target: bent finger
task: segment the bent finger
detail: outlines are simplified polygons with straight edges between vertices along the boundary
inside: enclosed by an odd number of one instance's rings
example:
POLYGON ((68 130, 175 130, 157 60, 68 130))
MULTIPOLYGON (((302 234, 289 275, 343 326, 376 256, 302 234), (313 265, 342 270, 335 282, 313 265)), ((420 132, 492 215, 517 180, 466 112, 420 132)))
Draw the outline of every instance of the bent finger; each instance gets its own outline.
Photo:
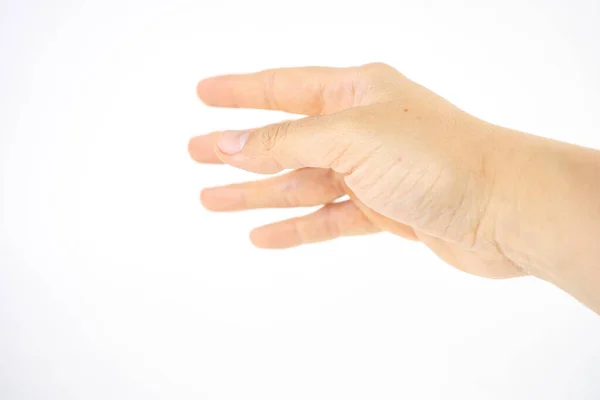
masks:
POLYGON ((319 242, 335 239, 344 236, 363 235, 379 232, 378 228, 369 221, 350 200, 338 203, 332 203, 311 214, 304 216, 283 221, 257 228, 251 232, 250 238, 254 245, 260 248, 286 248, 298 246, 303 244, 319 242))

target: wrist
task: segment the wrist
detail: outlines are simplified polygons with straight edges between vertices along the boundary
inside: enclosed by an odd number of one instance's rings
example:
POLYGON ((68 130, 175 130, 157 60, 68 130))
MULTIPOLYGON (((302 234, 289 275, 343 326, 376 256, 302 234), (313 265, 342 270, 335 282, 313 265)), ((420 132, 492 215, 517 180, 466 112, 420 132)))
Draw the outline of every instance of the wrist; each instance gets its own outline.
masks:
POLYGON ((597 183, 600 179, 600 152, 517 132, 507 131, 500 136, 502 143, 497 154, 503 161, 494 188, 494 233, 498 246, 510 261, 528 273, 558 286, 593 308, 599 308, 600 267, 600 246, 596 243, 600 233, 600 190, 597 183))

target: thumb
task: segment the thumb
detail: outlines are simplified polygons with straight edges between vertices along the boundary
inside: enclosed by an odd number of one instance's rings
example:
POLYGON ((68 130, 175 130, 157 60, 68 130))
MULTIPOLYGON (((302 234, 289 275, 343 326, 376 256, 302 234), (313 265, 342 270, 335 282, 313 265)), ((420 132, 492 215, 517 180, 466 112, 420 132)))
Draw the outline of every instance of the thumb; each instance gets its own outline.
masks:
POLYGON ((351 123, 345 112, 323 115, 279 123, 255 129, 240 131, 224 131, 219 136, 215 151, 219 159, 228 164, 251 172, 271 174, 286 169, 295 169, 303 167, 330 168, 344 174, 352 171, 374 145, 366 143, 355 123, 351 123))

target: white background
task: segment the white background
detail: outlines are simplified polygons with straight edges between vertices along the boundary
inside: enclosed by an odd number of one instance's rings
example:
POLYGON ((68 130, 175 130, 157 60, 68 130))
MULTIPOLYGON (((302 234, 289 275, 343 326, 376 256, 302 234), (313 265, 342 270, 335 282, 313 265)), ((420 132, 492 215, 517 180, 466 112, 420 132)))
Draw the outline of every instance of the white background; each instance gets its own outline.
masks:
POLYGON ((66 1, 1 0, 0 15, 0 399, 32 399, 462 399, 596 399, 600 397, 600 318, 551 285, 529 278, 496 282, 469 276, 446 266, 422 246, 386 234, 341 240, 284 251, 257 250, 250 245, 246 234, 252 227, 310 210, 284 210, 214 215, 202 210, 197 198, 201 187, 255 178, 252 174, 217 166, 195 166, 186 153, 189 136, 227 128, 246 128, 290 117, 278 112, 209 109, 195 99, 195 83, 204 76, 274 67, 308 65, 350 66, 375 61, 387 62, 477 116, 502 125, 600 149, 600 3, 596 0, 466 2, 288 1, 66 1))

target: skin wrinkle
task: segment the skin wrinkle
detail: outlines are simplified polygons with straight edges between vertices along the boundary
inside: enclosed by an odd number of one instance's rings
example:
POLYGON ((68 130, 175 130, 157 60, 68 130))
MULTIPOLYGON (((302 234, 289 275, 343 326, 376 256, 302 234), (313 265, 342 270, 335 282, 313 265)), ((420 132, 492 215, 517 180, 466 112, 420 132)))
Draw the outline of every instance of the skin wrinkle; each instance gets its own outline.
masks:
MULTIPOLYGON (((482 174, 482 181, 480 184, 483 188, 483 196, 485 199, 482 207, 479 208, 479 218, 476 219, 476 223, 473 232, 473 240, 469 247, 476 248, 478 243, 482 240, 482 233, 481 231, 484 224, 488 218, 489 211, 495 190, 496 173, 491 170, 492 172, 486 167, 486 172, 482 174)), ((481 156, 482 160, 486 160, 486 156, 481 156)), ((486 165, 487 161, 482 161, 482 165, 486 165)), ((483 241, 487 241, 484 237, 483 241)), ((492 233, 492 239, 494 236, 492 233)), ((501 251, 500 254, 504 254, 501 251)))
MULTIPOLYGON (((479 214, 477 218, 475 218, 475 225, 473 226, 472 241, 469 246, 471 249, 475 249, 480 241, 480 238, 483 221, 486 219, 487 211, 491 197, 492 196, 486 196, 488 199, 484 203, 483 207, 479 209, 479 214)), ((464 194, 467 196, 467 193, 464 194)))
POLYGON ((270 154, 274 150, 276 145, 281 141, 283 141, 291 124, 291 121, 285 121, 281 123, 276 125, 271 125, 262 131, 261 140, 262 148, 262 152, 266 154, 270 154))
POLYGON ((351 94, 352 104, 354 104, 356 100, 356 81, 357 80, 353 79, 351 81, 351 94))
POLYGON ((343 109, 348 107, 345 103, 348 96, 348 91, 344 83, 337 83, 330 85, 323 85, 320 95, 321 105, 318 115, 326 115, 331 113, 331 109, 327 105, 331 105, 335 104, 343 109))
MULTIPOLYGON (((409 194, 414 191, 415 187, 417 187, 424 176, 426 176, 429 171, 431 164, 427 164, 427 168, 422 173, 421 171, 413 181, 410 187, 405 189, 401 194, 394 196, 394 198, 399 198, 403 199, 403 204, 410 204, 409 202, 413 201, 409 194)), ((408 212, 412 211, 413 213, 417 210, 413 207, 408 206, 409 210, 408 212)), ((415 171, 411 170, 411 174, 409 175, 414 175, 415 171)))
POLYGON ((281 155, 281 151, 277 151, 277 147, 280 147, 284 144, 292 125, 292 121, 285 121, 277 125, 272 125, 264 130, 261 138, 262 146, 261 152, 269 156, 269 157, 276 165, 279 171, 285 169, 278 160, 281 155))
POLYGON ((344 193, 344 186, 343 182, 342 175, 336 172, 332 169, 328 169, 327 171, 328 181, 329 179, 331 186, 332 184, 332 190, 337 193, 344 193))
POLYGON ((264 90, 264 99, 268 109, 275 110, 280 109, 277 105, 277 101, 275 97, 275 84, 276 74, 277 74, 276 70, 268 71, 265 77, 264 90))
POLYGON ((331 165, 331 169, 341 174, 351 174, 351 172, 348 172, 348 168, 340 167, 342 165, 344 160, 345 162, 346 156, 353 145, 351 143, 347 143, 339 148, 334 156, 330 158, 329 164, 331 165))
POLYGON ((407 177, 412 173, 411 168, 401 167, 399 165, 395 165, 390 169, 390 173, 394 173, 394 169, 404 169, 405 171, 403 175, 395 179, 392 186, 390 188, 389 203, 386 205, 392 206, 394 201, 400 198, 404 198, 400 195, 395 195, 405 184, 407 177))
POLYGON ((366 162, 363 162, 360 166, 354 169, 344 177, 345 182, 354 193, 359 192, 363 193, 363 198, 372 202, 377 202, 377 197, 372 197, 371 193, 376 185, 382 178, 384 174, 380 168, 365 168, 366 162), (365 185, 364 182, 373 182, 370 184, 365 185), (366 172, 367 176, 364 176, 366 172))
MULTIPOLYGON (((438 192, 437 187, 444 173, 441 168, 436 168, 438 171, 433 180, 429 181, 427 185, 428 187, 424 193, 420 194, 418 199, 414 199, 415 203, 413 207, 415 214, 427 216, 427 222, 424 222, 422 229, 432 231, 434 236, 438 236, 437 230, 432 227, 439 223, 443 216, 444 210, 431 206, 435 203, 435 199, 432 193, 438 192), (423 214, 423 210, 431 210, 423 214)), ((413 188, 418 185, 422 185, 426 177, 430 172, 432 164, 428 164, 427 172, 422 176, 418 177, 416 182, 413 188)))
POLYGON ((310 239, 312 235, 310 234, 309 229, 313 228, 318 228, 318 226, 312 226, 306 223, 307 221, 304 220, 300 218, 295 218, 294 220, 294 224, 293 224, 300 239, 300 243, 310 243, 311 241, 310 239))
POLYGON ((318 84, 318 90, 317 88, 318 96, 316 100, 316 104, 313 106, 312 111, 309 115, 318 115, 323 114, 324 110, 324 104, 326 104, 325 97, 325 92, 328 88, 329 86, 325 84, 318 84))
POLYGON ((329 204, 324 206, 321 210, 322 213, 325 214, 323 219, 327 222, 323 225, 327 228, 327 234, 326 236, 332 239, 339 238, 341 235, 341 231, 339 219, 335 218, 336 216, 336 207, 340 207, 336 204, 329 204))
MULTIPOLYGON (((471 178, 469 175, 465 181, 464 186, 461 190, 460 200, 457 206, 452 210, 450 212, 449 222, 446 225, 440 236, 445 238, 448 234, 448 231, 456 225, 457 216, 464 211, 463 210, 464 204, 471 191, 469 190, 470 186, 471 178)), ((463 234, 463 238, 459 237, 458 243, 464 242, 464 237, 470 235, 467 228, 463 234)), ((468 217, 469 211, 463 214, 468 217)), ((477 217, 476 220, 480 220, 477 217)))
MULTIPOLYGON (((330 163, 332 169, 333 169, 337 172, 349 177, 353 175, 355 170, 368 162, 384 145, 378 141, 373 144, 373 148, 369 150, 363 152, 362 156, 354 156, 355 161, 351 164, 344 168, 340 167, 340 163, 342 159, 343 159, 341 155, 335 159, 330 163)), ((344 154, 349 152, 351 146, 355 147, 353 148, 361 147, 362 143, 357 144, 352 141, 348 141, 348 145, 346 149, 344 154)))
MULTIPOLYGON (((286 207, 291 207, 297 204, 302 204, 298 197, 296 195, 296 191, 284 190, 282 190, 282 198, 286 207)), ((290 179, 290 181, 294 182, 294 179, 290 179)))

